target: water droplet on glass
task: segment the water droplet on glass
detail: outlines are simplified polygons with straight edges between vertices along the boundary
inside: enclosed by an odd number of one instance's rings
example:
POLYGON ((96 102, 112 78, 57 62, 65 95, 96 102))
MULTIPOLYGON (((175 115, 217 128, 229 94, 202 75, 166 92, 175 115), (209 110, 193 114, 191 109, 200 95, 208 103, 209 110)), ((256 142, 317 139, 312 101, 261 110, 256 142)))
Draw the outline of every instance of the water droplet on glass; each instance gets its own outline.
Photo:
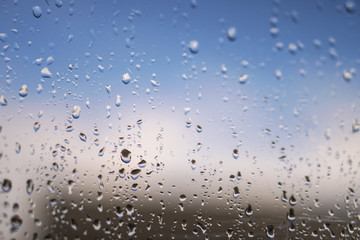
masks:
POLYGON ((125 149, 124 148, 121 152, 120 157, 121 155, 121 160, 125 163, 129 163, 131 160, 131 152, 129 150, 125 149))
POLYGON ((291 206, 295 206, 297 202, 296 198, 292 195, 291 195, 289 199, 289 202, 291 206))
POLYGON ((128 84, 129 83, 131 79, 129 73, 125 73, 124 75, 123 73, 122 80, 124 84, 128 84))
POLYGON ((194 170, 195 170, 196 166, 196 160, 192 159, 191 162, 191 169, 194 170))
POLYGON ((132 179, 135 180, 140 176, 141 170, 139 169, 135 169, 131 171, 130 174, 132 179))
POLYGON ((121 104, 121 97, 122 96, 118 95, 117 94, 115 104, 118 108, 121 104))
POLYGON ((105 86, 107 93, 109 93, 110 95, 111 91, 111 85, 105 85, 105 86))
POLYGON ((142 168, 146 167, 147 162, 145 161, 147 160, 142 159, 144 160, 141 160, 138 164, 139 167, 142 168))
POLYGON ((2 191, 5 192, 10 192, 12 187, 12 183, 11 180, 7 179, 4 179, 2 183, 2 191))
POLYGON ((356 7, 355 1, 353 0, 347 0, 345 4, 345 8, 347 12, 351 14, 355 13, 356 7))
POLYGON ((234 41, 236 38, 236 28, 234 27, 230 27, 232 28, 229 28, 227 32, 227 36, 230 41, 234 41))
POLYGON ((287 214, 287 219, 290 221, 294 221, 295 219, 295 213, 293 208, 290 208, 288 213, 287 214))
POLYGON ((202 132, 202 127, 199 125, 197 125, 196 130, 199 134, 200 133, 202 132))
POLYGON ((17 215, 13 216, 11 219, 11 223, 12 227, 16 230, 21 227, 23 220, 17 215))
POLYGON ((40 18, 42 14, 42 9, 38 6, 34 6, 32 9, 33 14, 36 18, 40 18))
POLYGON ((238 149, 234 149, 232 155, 234 159, 238 159, 239 155, 238 149))
POLYGON ((266 228, 266 232, 267 236, 269 239, 273 239, 275 236, 275 230, 273 225, 268 225, 266 228))
POLYGON ((19 95, 22 97, 26 97, 28 94, 28 88, 26 84, 22 85, 22 86, 19 91, 19 95))
POLYGON ((1 106, 6 106, 8 103, 5 97, 4 96, 0 96, 0 102, 1 106))
POLYGON ((179 198, 181 202, 184 202, 186 199, 186 195, 185 194, 181 194, 179 198))
POLYGON ((55 3, 55 4, 58 8, 62 7, 63 3, 62 0, 56 0, 55 3))
POLYGON ((28 181, 27 179, 26 186, 26 190, 29 195, 31 195, 34 189, 34 184, 32 180, 30 178, 28 181))
POLYGON ((103 156, 105 151, 105 147, 104 147, 100 149, 98 155, 98 156, 102 157, 103 156))
POLYGON ((243 74, 239 77, 238 82, 241 84, 245 84, 247 82, 248 76, 247 74, 243 74))
POLYGON ((251 216, 253 213, 253 212, 251 204, 248 204, 248 206, 245 211, 245 213, 247 216, 251 216))
POLYGON ((199 45, 198 41, 194 40, 193 40, 189 43, 188 47, 191 53, 198 53, 199 49, 199 45))
POLYGON ((45 78, 51 78, 52 77, 52 73, 50 71, 47 67, 44 67, 41 71, 41 76, 45 78))
POLYGON ((35 132, 37 132, 39 130, 40 126, 41 126, 39 122, 35 122, 33 126, 35 132))
POLYGON ((97 219, 95 221, 94 219, 93 226, 94 230, 98 231, 99 229, 100 231, 101 225, 101 221, 97 219))
POLYGON ((343 73, 343 78, 346 82, 350 82, 352 79, 352 73, 349 71, 344 70, 343 73))
POLYGON ((21 144, 18 142, 16 142, 15 145, 15 151, 17 154, 20 153, 21 149, 21 144))
POLYGON ((238 186, 234 187, 233 191, 234 190, 233 196, 235 197, 233 198, 238 198, 240 196, 240 192, 238 187, 236 187, 238 186))
POLYGON ((84 141, 85 143, 87 139, 87 136, 83 133, 81 132, 79 135, 80 140, 84 141))
POLYGON ((72 112, 72 116, 74 119, 78 119, 80 116, 81 109, 80 106, 76 105, 76 107, 75 105, 72 112))

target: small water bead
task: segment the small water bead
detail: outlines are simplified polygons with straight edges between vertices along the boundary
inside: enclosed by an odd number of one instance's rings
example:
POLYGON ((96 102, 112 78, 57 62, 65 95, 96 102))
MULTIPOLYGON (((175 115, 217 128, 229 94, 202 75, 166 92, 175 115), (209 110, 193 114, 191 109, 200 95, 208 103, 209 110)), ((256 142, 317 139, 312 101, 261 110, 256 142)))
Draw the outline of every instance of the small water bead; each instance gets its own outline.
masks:
POLYGON ((98 155, 98 156, 102 157, 104 155, 105 151, 105 147, 104 147, 100 149, 98 155))
POLYGON ((40 18, 42 14, 42 9, 38 6, 34 6, 32 9, 33 16, 37 18, 40 18))
POLYGON ((198 53, 199 49, 199 45, 198 41, 194 40, 192 40, 191 42, 190 40, 188 47, 190 51, 190 52, 195 54, 198 53))
POLYGON ((230 41, 235 41, 236 39, 236 28, 234 27, 230 27, 227 32, 227 36, 230 41))
POLYGON ((121 155, 121 160, 125 163, 129 163, 131 160, 131 152, 129 150, 125 149, 124 148, 121 152, 120 157, 121 155))
POLYGON ((84 141, 85 143, 87 139, 87 136, 83 133, 81 132, 79 135, 80 140, 84 141))
POLYGON ((115 104, 118 108, 121 104, 121 97, 122 96, 118 95, 117 94, 115 104))
POLYGON ((350 71, 344 70, 343 73, 343 78, 346 82, 350 82, 352 79, 352 73, 350 71))
POLYGON ((146 167, 147 162, 145 161, 147 160, 141 160, 138 164, 139 167, 142 168, 146 167))
POLYGON ((26 84, 25 84, 23 85, 22 85, 19 91, 19 95, 22 97, 26 97, 28 94, 28 88, 26 84))
POLYGON ((135 180, 140 176, 141 170, 142 169, 136 169, 132 170, 130 174, 132 179, 135 180))
POLYGON ((125 84, 128 84, 130 82, 131 78, 129 73, 124 73, 126 74, 123 74, 122 78, 122 82, 125 84))
POLYGON ((294 221, 295 219, 295 213, 293 208, 290 208, 288 213, 287 214, 287 219, 290 221, 294 221))
POLYGON ((234 187, 233 191, 234 190, 233 196, 235 197, 233 198, 238 198, 240 196, 240 192, 238 187, 236 187, 238 186, 234 187))
POLYGON ((119 171, 119 174, 120 178, 125 178, 125 168, 121 168, 119 171))
POLYGON ((41 71, 41 76, 45 78, 51 78, 52 77, 52 73, 50 71, 47 67, 44 67, 41 71))
POLYGON ((2 183, 2 191, 5 192, 10 192, 12 188, 12 184, 11 180, 7 179, 4 179, 2 183))
POLYGON ((39 122, 35 122, 33 126, 35 132, 36 132, 40 129, 40 125, 41 126, 39 122))
POLYGON ((289 202, 291 206, 295 206, 297 202, 296 198, 292 195, 291 195, 289 199, 289 202))
POLYGON ((248 206, 245 211, 245 213, 247 216, 251 216, 253 213, 253 212, 251 204, 248 204, 248 206))
POLYGON ((196 160, 193 159, 189 162, 191 162, 191 169, 194 170, 195 170, 196 166, 196 160))
POLYGON ((186 195, 185 194, 181 194, 179 198, 181 202, 184 202, 186 199, 186 195))
POLYGON ((4 96, 0 96, 0 105, 2 106, 6 106, 8 103, 5 97, 4 96))
POLYGON ((356 5, 354 0, 347 0, 345 3, 345 8, 348 13, 353 14, 355 13, 356 9, 356 5))
POLYGON ((238 149, 234 149, 232 155, 234 159, 238 159, 239 155, 238 149))
POLYGON ((72 116, 74 119, 78 119, 80 116, 81 109, 80 106, 76 105, 76 107, 75 105, 72 112, 72 116))
POLYGON ((200 125, 197 125, 196 130, 198 133, 201 133, 203 129, 202 128, 200 125))
POLYGON ((245 84, 247 82, 248 76, 247 74, 243 74, 239 77, 238 82, 241 84, 245 84))
POLYGON ((28 181, 27 179, 26 185, 26 189, 28 194, 31 195, 34 189, 34 183, 30 178, 28 181))

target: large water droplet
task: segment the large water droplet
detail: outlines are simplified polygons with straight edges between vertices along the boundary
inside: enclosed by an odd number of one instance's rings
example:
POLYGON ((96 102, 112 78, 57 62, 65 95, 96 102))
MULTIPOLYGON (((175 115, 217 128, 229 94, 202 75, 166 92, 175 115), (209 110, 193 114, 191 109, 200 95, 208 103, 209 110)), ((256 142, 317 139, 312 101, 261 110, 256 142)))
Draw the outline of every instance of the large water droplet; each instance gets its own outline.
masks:
POLYGON ((77 106, 74 106, 72 113, 72 115, 74 119, 78 119, 80 116, 81 109, 80 106, 76 105, 77 106))
POLYGON ((19 91, 19 95, 22 97, 26 97, 28 94, 28 88, 26 84, 22 85, 22 86, 19 91))
POLYGON ((34 6, 32 9, 33 16, 34 15, 36 18, 40 18, 42 14, 42 9, 38 6, 34 6))
POLYGON ((188 47, 191 53, 198 53, 199 49, 199 45, 198 41, 194 40, 193 40, 189 43, 188 47))
POLYGON ((121 155, 121 160, 125 163, 129 163, 131 160, 131 152, 129 150, 125 149, 124 148, 121 152, 120 157, 121 155))
POLYGON ((181 202, 184 202, 186 199, 186 195, 185 194, 181 194, 179 198, 181 202))
POLYGON ((287 219, 290 221, 294 221, 295 219, 295 213, 293 208, 290 208, 288 213, 287 214, 287 219))
POLYGON ((142 168, 146 167, 147 162, 145 161, 147 160, 142 159, 144 160, 141 160, 138 164, 139 167, 142 168))
POLYGON ((235 197, 233 198, 238 198, 240 196, 240 192, 238 187, 236 187, 238 186, 234 187, 233 191, 234 190, 233 196, 235 197))
POLYGON ((248 206, 245 211, 245 213, 247 216, 251 216, 253 213, 253 212, 251 204, 248 204, 248 206))

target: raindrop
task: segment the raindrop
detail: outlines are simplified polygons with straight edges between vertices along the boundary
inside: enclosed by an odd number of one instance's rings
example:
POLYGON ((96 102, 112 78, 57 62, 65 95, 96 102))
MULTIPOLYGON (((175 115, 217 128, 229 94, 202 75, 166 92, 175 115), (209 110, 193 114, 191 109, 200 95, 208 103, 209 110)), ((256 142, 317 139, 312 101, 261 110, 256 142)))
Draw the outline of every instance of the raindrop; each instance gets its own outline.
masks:
POLYGON ((350 82, 352 79, 352 73, 350 71, 344 70, 343 73, 343 78, 346 82, 350 82))
POLYGON ((289 199, 289 202, 291 206, 295 206, 297 202, 296 198, 292 195, 291 195, 289 199))
POLYGON ((85 143, 87 139, 87 136, 83 133, 81 132, 79 135, 80 140, 84 141, 85 143))
POLYGON ((234 159, 238 159, 239 155, 238 149, 234 149, 232 155, 234 159))
POLYGON ((2 183, 2 191, 5 192, 10 192, 12 187, 12 183, 11 180, 7 179, 4 179, 2 183))
POLYGON ((119 170, 119 174, 120 178, 125 178, 125 169, 123 168, 119 170))
POLYGON ((266 228, 266 232, 267 236, 269 239, 273 239, 275 235, 275 230, 273 225, 268 225, 266 228))
POLYGON ((121 97, 122 96, 118 95, 117 94, 115 104, 118 108, 121 104, 121 97))
POLYGON ((26 84, 22 85, 22 86, 19 91, 19 95, 22 97, 26 97, 28 94, 28 88, 26 84))
POLYGON ((35 122, 33 126, 35 132, 37 132, 39 130, 40 126, 41 126, 39 122, 35 122))
POLYGON ((29 195, 31 195, 34 189, 34 183, 30 178, 28 181, 27 179, 26 186, 26 190, 29 195))
POLYGON ((131 79, 129 73, 125 73, 124 75, 123 73, 122 80, 124 84, 128 84, 129 83, 131 79))
POLYGON ((129 163, 131 160, 131 152, 129 150, 125 149, 124 148, 121 152, 120 157, 121 155, 121 160, 125 163, 129 163))
POLYGON ((128 226, 128 236, 131 237, 135 235, 136 227, 136 225, 131 223, 129 223, 128 226))
POLYGON ((248 206, 245 211, 245 213, 247 216, 251 216, 253 213, 253 212, 251 204, 248 204, 248 206))
POLYGON ((100 220, 96 219, 93 223, 93 227, 95 231, 96 229, 96 231, 100 230, 101 226, 101 224, 100 220))
POLYGON ((345 8, 347 12, 351 14, 355 13, 356 7, 355 1, 353 0, 347 0, 345 4, 345 8))
POLYGON ((295 213, 293 208, 290 208, 288 213, 287 214, 287 219, 290 221, 294 221, 295 219, 295 213))
POLYGON ((56 0, 55 3, 55 4, 58 8, 62 7, 63 3, 62 0, 56 0))
POLYGON ((195 54, 198 53, 199 49, 199 45, 198 41, 194 40, 193 40, 189 43, 188 47, 190 51, 190 52, 195 54))
POLYGON ((81 109, 80 106, 76 105, 77 106, 74 106, 72 113, 72 115, 74 119, 78 119, 80 116, 81 109))
POLYGON ((181 202, 184 202, 186 199, 186 195, 185 194, 181 194, 179 198, 181 202))
POLYGON ((200 133, 202 132, 202 127, 199 125, 197 125, 196 130, 199 134, 200 133))
POLYGON ((357 119, 355 119, 352 124, 352 132, 355 133, 360 131, 360 121, 357 119))
POLYGON ((247 82, 248 76, 247 74, 243 74, 239 77, 238 82, 241 84, 245 84, 247 82))
POLYGON ((147 160, 141 160, 138 164, 139 167, 142 168, 146 167, 147 162, 145 161, 147 160))
POLYGON ((134 180, 135 180, 140 176, 141 170, 139 169, 136 169, 132 170, 130 174, 131 174, 131 178, 134 180))
POLYGON ((236 37, 236 28, 234 27, 230 27, 227 32, 227 36, 230 41, 235 41, 236 37))
POLYGON ((100 149, 98 155, 98 156, 102 157, 103 156, 105 151, 105 147, 104 147, 100 149))
POLYGON ((22 224, 23 220, 17 215, 16 215, 12 217, 11 220, 11 224, 14 229, 16 229, 20 228, 20 227, 22 224))
POLYGON ((234 187, 233 191, 234 190, 233 196, 235 197, 233 198, 238 198, 240 196, 240 192, 238 187, 236 187, 238 186, 234 187))
POLYGON ((8 103, 5 97, 4 96, 0 96, 0 105, 2 106, 6 106, 8 103))
POLYGON ((52 73, 50 71, 47 67, 44 67, 41 71, 41 76, 45 78, 51 78, 52 77, 52 73))
POLYGON ((109 93, 110 95, 111 91, 111 85, 107 85, 105 86, 107 93, 109 93))
POLYGON ((21 149, 21 147, 20 143, 16 142, 15 145, 15 151, 17 154, 20 153, 21 149))
POLYGON ((196 160, 192 159, 191 162, 191 169, 194 170, 195 170, 196 166, 196 160))
POLYGON ((42 9, 38 6, 34 6, 32 9, 33 14, 36 18, 40 18, 42 14, 42 9))

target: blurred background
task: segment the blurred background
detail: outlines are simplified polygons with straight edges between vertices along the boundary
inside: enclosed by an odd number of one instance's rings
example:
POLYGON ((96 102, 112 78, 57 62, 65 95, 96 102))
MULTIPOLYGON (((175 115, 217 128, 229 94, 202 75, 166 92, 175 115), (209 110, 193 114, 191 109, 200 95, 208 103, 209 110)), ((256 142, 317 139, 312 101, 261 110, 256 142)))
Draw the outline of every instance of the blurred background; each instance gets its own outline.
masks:
POLYGON ((360 7, 359 0, 253 1, 206 1, 202 0, 180 1, 110 1, 38 0, 34 1, 0 0, 0 7, 0 227, 0 239, 273 239, 359 239, 360 125, 360 7))

